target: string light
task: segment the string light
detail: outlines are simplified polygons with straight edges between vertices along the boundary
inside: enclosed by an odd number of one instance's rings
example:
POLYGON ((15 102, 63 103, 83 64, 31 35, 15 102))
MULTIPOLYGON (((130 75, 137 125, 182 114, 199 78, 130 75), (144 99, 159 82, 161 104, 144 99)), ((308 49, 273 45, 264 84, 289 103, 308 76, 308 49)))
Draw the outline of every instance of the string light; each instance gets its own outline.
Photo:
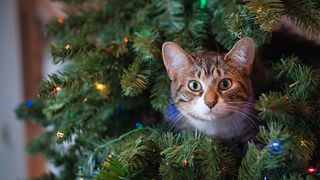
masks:
POLYGON ((313 173, 314 173, 318 170, 314 167, 308 167, 307 171, 312 174, 313 173))
POLYGON ((109 167, 110 165, 110 164, 109 160, 105 160, 103 164, 104 167, 109 167))
POLYGON ((236 34, 239 39, 243 38, 242 37, 242 32, 240 31, 236 34))
POLYGON ((61 91, 61 87, 57 86, 58 87, 54 87, 51 92, 55 94, 61 91))
POLYGON ((64 133, 63 133, 59 131, 56 133, 57 138, 63 138, 64 137, 64 133))
POLYGON ((138 122, 135 123, 136 128, 139 129, 143 128, 143 124, 142 123, 138 121, 138 122))
POLYGON ((283 151, 283 142, 279 140, 274 140, 276 141, 272 141, 268 146, 269 153, 273 154, 273 155, 277 154, 281 154, 283 151))
POLYGON ((128 43, 129 42, 129 38, 128 37, 124 37, 126 38, 123 38, 123 42, 128 43))
POLYGON ((300 143, 301 146, 306 146, 306 141, 305 140, 301 140, 300 143))
POLYGON ((207 0, 200 0, 200 8, 203 9, 205 8, 207 4, 207 0))
POLYGON ((188 167, 189 165, 189 164, 188 160, 183 160, 182 162, 185 167, 188 167))
POLYGON ((57 17, 57 22, 61 24, 65 23, 64 22, 64 17, 59 17, 58 19, 57 17))
POLYGON ((66 44, 65 49, 67 50, 71 49, 71 45, 70 44, 66 44))
POLYGON ((285 101, 289 101, 289 96, 287 95, 284 96, 285 101))
POLYGON ((259 7, 256 12, 259 13, 263 10, 261 9, 263 8, 259 7))
POLYGON ((112 153, 109 153, 107 157, 109 158, 105 159, 104 164, 103 162, 104 167, 109 167, 110 165, 110 160, 112 157, 112 153))
POLYGON ((25 105, 28 107, 32 107, 33 105, 33 101, 31 100, 26 100, 25 105))
POLYGON ((88 98, 86 96, 83 100, 83 102, 87 102, 88 100, 88 98))
POLYGON ((96 89, 100 91, 106 90, 105 89, 106 87, 107 86, 101 83, 97 82, 95 84, 96 89))

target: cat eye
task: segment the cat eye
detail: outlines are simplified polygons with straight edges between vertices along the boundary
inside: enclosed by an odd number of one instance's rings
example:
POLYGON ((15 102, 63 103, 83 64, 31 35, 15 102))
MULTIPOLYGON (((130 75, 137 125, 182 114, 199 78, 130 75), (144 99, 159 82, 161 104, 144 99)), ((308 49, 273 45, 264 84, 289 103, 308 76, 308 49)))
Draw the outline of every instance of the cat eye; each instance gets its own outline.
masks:
POLYGON ((232 85, 232 81, 230 79, 226 78, 222 80, 221 80, 219 84, 219 88, 223 90, 225 90, 229 89, 232 85))
POLYGON ((189 89, 194 92, 200 92, 202 90, 202 86, 201 85, 198 81, 192 80, 191 80, 188 85, 189 89))

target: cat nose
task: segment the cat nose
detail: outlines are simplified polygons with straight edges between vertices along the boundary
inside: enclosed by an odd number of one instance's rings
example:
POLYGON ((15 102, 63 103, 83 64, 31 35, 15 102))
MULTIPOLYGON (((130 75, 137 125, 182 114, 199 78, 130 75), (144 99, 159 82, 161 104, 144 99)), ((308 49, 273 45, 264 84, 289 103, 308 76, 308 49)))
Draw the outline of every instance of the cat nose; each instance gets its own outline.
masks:
POLYGON ((216 102, 210 102, 206 101, 205 103, 211 110, 216 104, 216 102))
POLYGON ((204 97, 204 101, 207 106, 211 109, 217 104, 218 100, 218 95, 215 91, 211 89, 210 91, 209 89, 208 93, 207 91, 204 97))

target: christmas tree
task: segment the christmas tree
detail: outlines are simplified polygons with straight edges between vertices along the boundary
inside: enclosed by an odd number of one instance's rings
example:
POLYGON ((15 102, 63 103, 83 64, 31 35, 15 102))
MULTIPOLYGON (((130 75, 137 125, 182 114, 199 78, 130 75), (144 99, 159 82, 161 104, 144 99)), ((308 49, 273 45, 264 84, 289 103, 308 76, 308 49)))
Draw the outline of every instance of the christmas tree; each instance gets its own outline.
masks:
MULTIPOLYGON (((257 48, 267 48, 284 34, 276 34, 284 16, 295 24, 299 30, 305 32, 305 38, 315 38, 320 32, 320 2, 315 0, 256 0, 240 1, 200 0, 196 1, 180 0, 148 0, 144 1, 92 0, 65 0, 67 17, 54 19, 47 27, 47 35, 52 38, 51 52, 54 64, 70 62, 65 68, 42 81, 37 90, 38 98, 21 104, 17 110, 18 117, 27 119, 46 128, 44 132, 27 145, 29 153, 41 153, 52 163, 60 169, 60 174, 46 173, 43 179, 227 179, 311 179, 319 178, 320 142, 320 70, 316 55, 302 56, 306 53, 297 48, 287 52, 280 42, 278 55, 266 57, 264 61, 268 65, 267 87, 262 93, 256 94, 256 109, 260 125, 258 135, 239 152, 239 143, 206 137, 203 133, 184 130, 174 131, 171 126, 162 122, 163 117, 162 112, 170 111, 170 84, 162 60, 161 47, 164 42, 171 41, 177 42, 189 52, 201 49, 214 50, 218 48, 228 50, 242 37, 250 37, 255 41, 257 48)), ((306 49, 317 49, 310 45, 306 49)))

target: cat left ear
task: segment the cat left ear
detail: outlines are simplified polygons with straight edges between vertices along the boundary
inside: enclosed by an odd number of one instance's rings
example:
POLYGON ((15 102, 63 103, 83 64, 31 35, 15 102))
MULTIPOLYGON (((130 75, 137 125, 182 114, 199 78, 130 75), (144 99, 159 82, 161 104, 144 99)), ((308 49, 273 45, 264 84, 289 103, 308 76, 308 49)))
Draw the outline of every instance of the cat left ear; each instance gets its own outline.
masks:
POLYGON ((251 38, 247 37, 245 37, 238 41, 234 46, 228 53, 225 57, 226 60, 232 60, 238 65, 241 67, 245 67, 245 68, 248 72, 246 73, 250 74, 251 72, 251 68, 254 58, 254 54, 255 50, 254 46, 254 42, 251 38))
POLYGON ((174 80, 177 76, 178 73, 180 73, 182 67, 184 67, 190 64, 191 62, 191 60, 189 54, 177 44, 173 42, 165 42, 162 47, 162 52, 164 64, 167 70, 168 75, 171 80, 174 80))

